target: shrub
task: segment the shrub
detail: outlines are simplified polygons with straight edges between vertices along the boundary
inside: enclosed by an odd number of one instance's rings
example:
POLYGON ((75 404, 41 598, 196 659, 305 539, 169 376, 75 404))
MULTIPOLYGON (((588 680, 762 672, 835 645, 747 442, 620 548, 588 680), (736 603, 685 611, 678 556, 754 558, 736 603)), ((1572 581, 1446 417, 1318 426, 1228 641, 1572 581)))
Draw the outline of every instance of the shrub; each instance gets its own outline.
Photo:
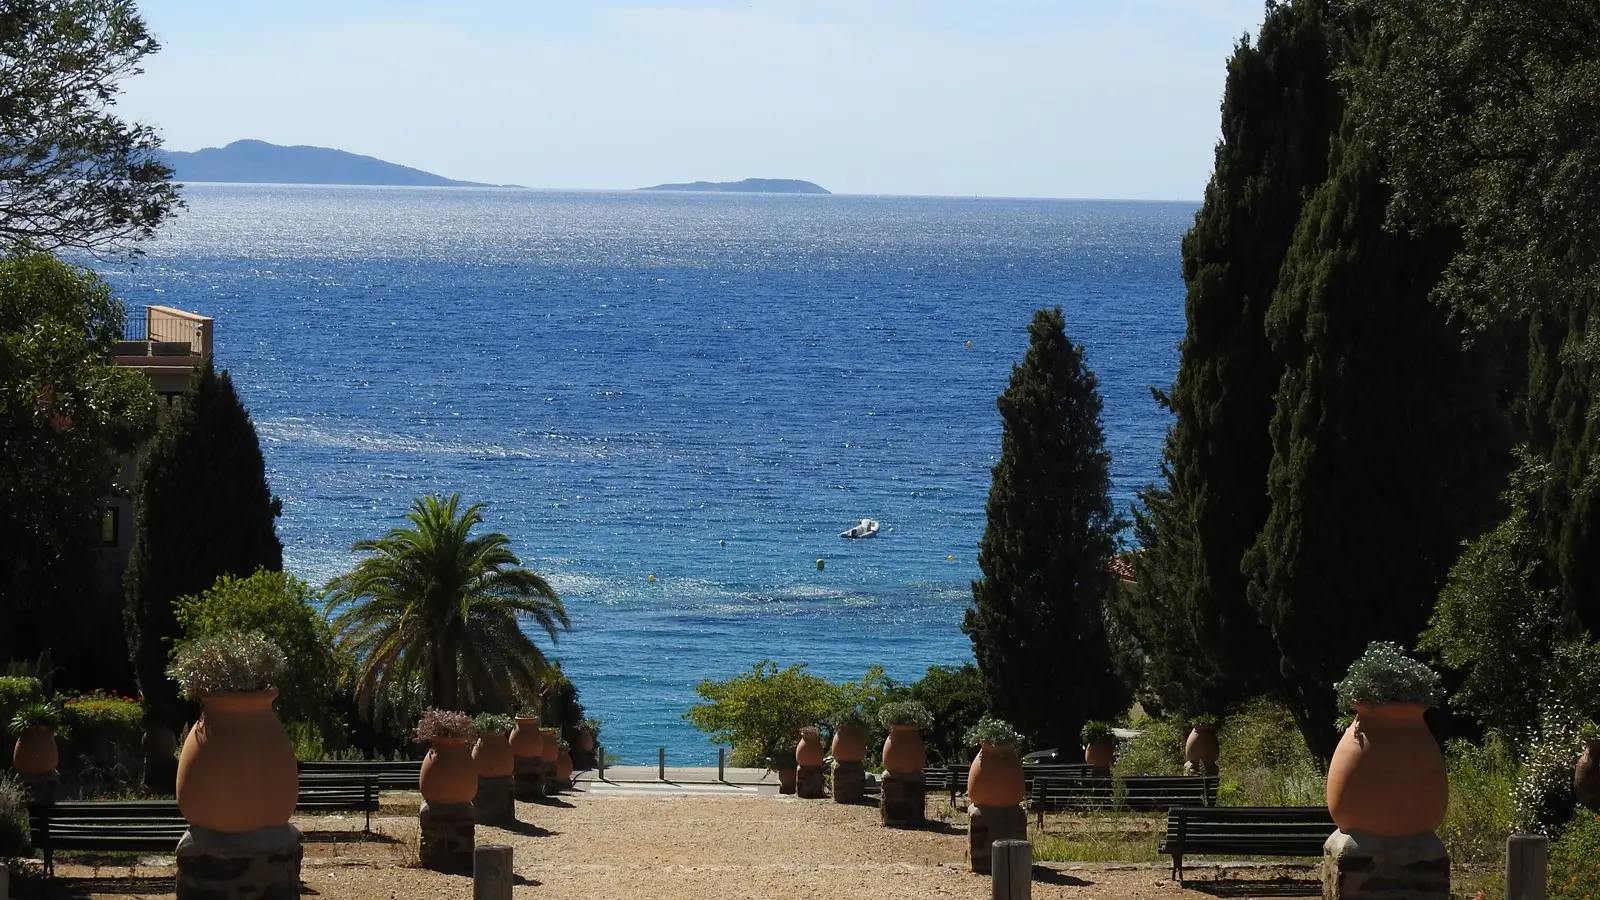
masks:
POLYGON ((0 676, 0 724, 8 725, 18 710, 24 705, 41 699, 42 695, 39 679, 27 676, 0 676))
POLYGON ((1190 721, 1192 727, 1210 726, 1215 727, 1220 721, 1217 716, 1208 714, 1201 714, 1192 717, 1190 721))
POLYGON ((581 728, 588 731, 598 745, 598 741, 599 743, 603 721, 597 718, 585 718, 579 723, 581 728))
POLYGON ((1025 738, 1004 720, 985 715, 979 722, 966 732, 965 741, 968 746, 977 746, 986 744, 1010 748, 1014 750, 1020 749, 1025 744, 1025 738))
POLYGON ((1095 743, 1112 737, 1114 725, 1110 722, 1099 720, 1092 720, 1085 723, 1080 730, 1080 738, 1085 748, 1095 743))
POLYGON ((912 725, 922 730, 928 729, 932 724, 932 716, 924 705, 914 700, 888 702, 882 705, 879 710, 879 722, 886 729, 899 725, 912 725))
POLYGON ((1145 717, 1132 725, 1141 733, 1124 744, 1114 763, 1113 773, 1119 777, 1155 775, 1168 776, 1181 774, 1183 769, 1183 747, 1185 736, 1178 722, 1171 719, 1156 719, 1145 717))
POLYGON ((1445 820, 1439 831, 1454 861, 1464 864, 1498 865, 1503 857, 1506 840, 1512 829, 1514 810, 1511 795, 1517 772, 1517 764, 1507 742, 1492 732, 1480 747, 1463 740, 1451 741, 1446 749, 1449 783, 1449 803, 1445 820))
POLYGON ((108 692, 97 691, 66 698, 62 711, 62 719, 76 752, 92 754, 98 759, 115 760, 126 754, 130 755, 138 751, 143 729, 143 705, 137 700, 108 692))
POLYGON ((197 701, 212 693, 259 691, 279 685, 287 661, 283 652, 260 632, 246 631, 209 634, 180 644, 175 650, 166 675, 178 683, 184 696, 197 701))
POLYGON ((515 726, 515 719, 509 715, 489 713, 484 713, 473 717, 471 722, 476 734, 507 733, 513 730, 515 726))
POLYGON ((62 722, 62 713, 60 708, 51 703, 36 701, 21 706, 15 713, 8 724, 9 733, 14 737, 19 737, 31 728, 42 727, 61 730, 62 722))
POLYGON ((840 706, 838 688, 807 672, 804 663, 781 669, 771 660, 762 660, 749 670, 724 681, 704 680, 694 689, 706 702, 692 706, 683 717, 717 741, 733 747, 733 764, 737 766, 761 765, 768 757, 777 758, 779 749, 786 745, 791 747, 799 728, 818 722, 840 706))
POLYGON ((464 712, 430 709, 423 713, 416 730, 416 735, 419 741, 431 741, 443 739, 472 739, 476 734, 471 718, 464 712))
POLYGON ((0 773, 0 861, 24 856, 31 852, 27 811, 27 794, 20 781, 8 773, 0 773))
POLYGON ((1267 698, 1259 698, 1248 702, 1235 714, 1226 719, 1221 729, 1228 735, 1227 747, 1219 759, 1219 803, 1223 805, 1274 806, 1321 805, 1325 803, 1325 779, 1320 774, 1292 717, 1283 706, 1267 698))
POLYGON ((1569 824, 1558 839, 1551 845, 1547 871, 1549 896, 1553 900, 1589 900, 1600 895, 1600 814, 1586 811, 1569 824))
POLYGON ((1369 644, 1364 654, 1352 663, 1345 679, 1334 685, 1341 708, 1351 709, 1358 703, 1374 704, 1391 703, 1419 703, 1429 707, 1436 704, 1442 696, 1439 676, 1428 666, 1406 655, 1398 644, 1380 641, 1369 644))
POLYGON ((1570 816, 1575 804, 1572 781, 1574 761, 1578 752, 1578 722, 1570 708, 1557 704, 1542 711, 1540 729, 1529 742, 1522 760, 1522 769, 1512 793, 1514 805, 1514 827, 1518 833, 1553 835, 1570 816))

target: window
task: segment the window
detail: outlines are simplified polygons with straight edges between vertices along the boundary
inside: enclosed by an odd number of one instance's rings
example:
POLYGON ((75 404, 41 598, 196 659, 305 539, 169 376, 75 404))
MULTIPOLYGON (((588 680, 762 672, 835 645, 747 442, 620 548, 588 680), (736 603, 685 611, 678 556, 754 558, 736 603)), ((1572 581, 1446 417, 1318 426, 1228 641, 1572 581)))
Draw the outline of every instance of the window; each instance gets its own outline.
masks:
POLYGON ((101 546, 114 547, 119 544, 120 534, 120 509, 115 505, 107 505, 103 510, 101 525, 101 546))

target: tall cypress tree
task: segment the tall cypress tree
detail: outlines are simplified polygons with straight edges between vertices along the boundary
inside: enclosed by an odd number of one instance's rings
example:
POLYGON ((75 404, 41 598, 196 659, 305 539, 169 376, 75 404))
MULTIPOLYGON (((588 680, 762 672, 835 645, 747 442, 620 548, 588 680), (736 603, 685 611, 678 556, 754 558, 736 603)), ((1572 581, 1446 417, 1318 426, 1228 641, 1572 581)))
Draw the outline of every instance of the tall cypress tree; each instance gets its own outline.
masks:
POLYGON ((282 571, 282 548, 274 529, 282 504, 270 494, 257 434, 227 372, 216 372, 208 363, 186 393, 168 410, 156 437, 141 460, 135 491, 133 544, 125 576, 129 647, 139 684, 153 711, 171 716, 177 708, 176 687, 164 674, 173 641, 181 635, 173 605, 178 598, 208 590, 222 574, 247 577, 259 569, 282 571))
POLYGON ((1251 596, 1274 636, 1290 709, 1314 757, 1327 762, 1336 744, 1334 684, 1370 640, 1414 643, 1464 542, 1483 532, 1497 514, 1507 440, 1495 399, 1494 367, 1480 353, 1462 350, 1461 333, 1428 298, 1457 241, 1452 231, 1403 236, 1383 229, 1389 197, 1378 152, 1349 125, 1343 129, 1332 150, 1334 172, 1308 203, 1267 321, 1275 349, 1285 364, 1271 428, 1270 513, 1259 539, 1245 561, 1251 596))
POLYGON ((1038 311, 1029 327, 1030 346, 997 403, 1002 419, 1002 443, 987 503, 987 526, 980 543, 981 578, 973 583, 974 604, 966 613, 962 630, 970 636, 992 709, 1044 746, 1078 747, 1077 733, 1086 719, 1110 717, 1126 709, 1130 694, 1114 673, 1105 627, 1105 606, 1115 584, 1109 569, 1120 525, 1110 501, 1109 454, 1105 451, 1096 376, 1084 363, 1082 348, 1068 341, 1060 308, 1038 311))
POLYGON ((1231 57, 1222 108, 1222 133, 1204 203, 1183 245, 1187 327, 1176 381, 1165 401, 1177 419, 1167 436, 1163 464, 1164 485, 1144 492, 1135 532, 1143 551, 1133 561, 1138 585, 1120 614, 1145 650, 1148 680, 1161 706, 1185 711, 1217 713, 1249 696, 1281 692, 1271 637, 1248 600, 1241 562, 1268 517, 1267 472, 1272 453, 1268 427, 1283 363, 1272 351, 1264 322, 1305 199, 1326 177, 1329 144, 1344 107, 1332 75, 1346 53, 1342 27, 1325 0, 1296 0, 1270 6, 1256 45, 1242 41, 1231 57))

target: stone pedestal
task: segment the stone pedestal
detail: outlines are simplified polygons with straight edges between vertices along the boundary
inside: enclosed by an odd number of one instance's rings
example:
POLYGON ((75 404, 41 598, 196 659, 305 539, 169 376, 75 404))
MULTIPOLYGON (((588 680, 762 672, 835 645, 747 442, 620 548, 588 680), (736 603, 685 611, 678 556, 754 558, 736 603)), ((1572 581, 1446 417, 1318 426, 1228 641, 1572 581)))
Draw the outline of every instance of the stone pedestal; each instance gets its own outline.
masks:
POLYGON ((516 800, 531 801, 543 798, 544 794, 542 761, 535 757, 516 757, 514 764, 514 795, 516 800))
POLYGON ((484 824, 505 825, 515 822, 514 796, 514 776, 486 777, 480 776, 478 780, 478 791, 472 803, 477 822, 484 824))
POLYGON ((421 864, 426 868, 447 872, 470 873, 473 865, 475 817, 473 803, 435 804, 423 802, 420 812, 420 836, 419 855, 421 864))
POLYGON ((986 806, 972 805, 969 817, 969 833, 971 869, 974 873, 987 874, 991 872, 992 845, 995 840, 1027 840, 1027 813, 1021 806, 986 806))
POLYGON ((802 799, 821 799, 826 797, 825 771, 823 766, 801 766, 797 767, 796 786, 796 795, 802 799))
POLYGON ((56 801, 59 782, 59 774, 53 771, 46 773, 18 773, 30 804, 51 805, 56 801))
POLYGON ((241 833, 224 833, 192 825, 181 839, 176 850, 176 895, 179 900, 298 900, 303 852, 300 831, 291 824, 241 833))
POLYGON ((541 779, 545 796, 553 796, 563 791, 563 786, 557 776, 558 767, 555 761, 541 762, 541 779))
POLYGON ((833 766, 833 799, 840 803, 854 803, 862 801, 865 794, 865 768, 861 762, 835 762, 833 766))
POLYGON ((1450 858, 1442 841, 1433 833, 1400 838, 1378 836, 1359 831, 1348 833, 1341 830, 1333 833, 1325 844, 1322 871, 1324 900, 1448 900, 1450 893, 1450 858))
POLYGON ((880 797, 880 811, 882 824, 894 827, 919 827, 925 823, 925 785, 920 772, 904 774, 890 772, 883 775, 880 797))

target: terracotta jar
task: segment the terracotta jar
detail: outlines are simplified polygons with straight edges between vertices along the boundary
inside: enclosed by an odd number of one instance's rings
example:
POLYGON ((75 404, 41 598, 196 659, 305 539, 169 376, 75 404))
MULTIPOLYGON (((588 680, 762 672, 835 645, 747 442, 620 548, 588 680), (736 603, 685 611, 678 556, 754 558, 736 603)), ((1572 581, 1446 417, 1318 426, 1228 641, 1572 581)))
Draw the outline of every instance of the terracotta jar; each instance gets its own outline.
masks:
POLYGON ((988 743, 984 743, 970 766, 967 795, 972 804, 983 807, 995 807, 1014 806, 1021 803, 1025 795, 1025 783, 1021 762, 1013 747, 988 743))
POLYGON ((1356 720, 1348 727, 1332 758, 1327 781, 1327 803, 1334 822, 1343 832, 1362 831, 1382 836, 1401 837, 1431 833, 1442 823, 1447 809, 1448 791, 1444 757, 1423 719, 1424 707, 1417 703, 1391 703, 1376 705, 1356 704, 1356 720))
POLYGON ((1574 777, 1574 792, 1578 802, 1592 810, 1600 811, 1600 739, 1586 742, 1586 747, 1575 768, 1574 777))
POLYGON ((161 722, 152 722, 145 725, 141 741, 141 751, 146 758, 167 758, 176 754, 178 747, 177 737, 172 728, 161 722))
POLYGON ((836 728, 831 747, 833 757, 836 762, 859 763, 864 759, 866 751, 865 732, 861 725, 854 723, 842 723, 836 728))
POLYGON ((825 752, 818 728, 801 728, 800 739, 796 746, 795 753, 797 766, 814 767, 823 766, 825 759, 825 752))
POLYGON ((176 791, 179 808, 188 823, 226 833, 239 833, 288 824, 297 802, 298 779, 294 748, 272 707, 278 691, 270 690, 210 694, 203 699, 203 712, 184 740, 177 772, 176 791))
POLYGON ((543 737, 539 729, 539 716, 517 716, 516 725, 511 735, 510 744, 515 757, 528 758, 540 758, 542 751, 543 737))
POLYGON ((56 771, 59 761, 59 753, 55 738, 55 728, 48 726, 39 725, 28 728, 18 737, 13 749, 13 766, 17 772, 25 774, 48 774, 56 771))
POLYGON ((1219 747, 1214 724, 1195 724, 1185 742, 1184 757, 1186 761, 1200 767, 1208 767, 1214 765, 1219 757, 1219 747))
POLYGON ((1109 736, 1095 740, 1085 748, 1085 760, 1087 764, 1100 769, 1110 769, 1114 761, 1114 738, 1109 736))
POLYGON ((797 782, 797 769, 792 767, 777 769, 779 784, 779 794, 795 794, 797 782))
POLYGON ((583 753, 588 753, 593 751, 595 746, 594 735, 586 728, 578 728, 575 734, 576 741, 575 746, 577 750, 583 753))
POLYGON ((556 773, 559 780, 566 782, 570 782, 574 771, 574 765, 569 751, 565 749, 560 749, 556 762, 556 773))
POLYGON ((882 752, 882 759, 885 770, 892 773, 903 774, 920 773, 926 764, 926 755, 924 745, 916 725, 894 725, 885 740, 882 752))
POLYGON ((555 728, 539 728, 542 739, 540 755, 541 762, 552 763, 557 761, 559 754, 559 746, 557 742, 559 737, 559 729, 555 728))
POLYGON ((424 800, 432 804, 452 804, 471 802, 477 793, 478 771, 471 749, 464 738, 437 738, 432 740, 430 750, 422 762, 419 786, 424 800))
POLYGON ((505 732, 492 731, 481 734, 472 750, 472 757, 476 765, 477 776, 487 778, 502 777, 512 775, 514 771, 515 760, 508 736, 505 732))

